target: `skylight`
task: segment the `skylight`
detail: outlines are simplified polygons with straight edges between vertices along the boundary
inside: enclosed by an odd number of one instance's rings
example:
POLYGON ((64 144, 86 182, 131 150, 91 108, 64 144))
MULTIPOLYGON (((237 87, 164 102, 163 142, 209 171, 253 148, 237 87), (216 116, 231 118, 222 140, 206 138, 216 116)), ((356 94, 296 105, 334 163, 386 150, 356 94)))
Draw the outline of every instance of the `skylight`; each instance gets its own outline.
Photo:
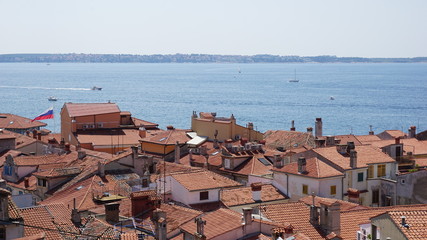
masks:
POLYGON ((82 186, 77 187, 76 190, 80 190, 85 186, 80 185, 82 186))
POLYGON ((161 138, 159 141, 163 141, 168 138, 166 137, 161 138))
POLYGON ((272 164, 267 160, 264 158, 258 158, 258 160, 266 166, 268 166, 272 164))

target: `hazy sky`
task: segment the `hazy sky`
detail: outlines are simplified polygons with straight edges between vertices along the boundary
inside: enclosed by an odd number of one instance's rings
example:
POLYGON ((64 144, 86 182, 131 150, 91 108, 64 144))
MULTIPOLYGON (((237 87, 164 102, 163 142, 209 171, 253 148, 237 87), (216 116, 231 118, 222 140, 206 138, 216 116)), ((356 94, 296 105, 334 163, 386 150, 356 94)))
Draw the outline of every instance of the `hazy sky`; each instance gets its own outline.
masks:
POLYGON ((257 54, 292 55, 306 56, 326 55, 372 57, 406 57, 427 56, 427 0, 260 0, 256 1, 248 0, 120 0, 0 0, 0 54, 11 53, 92 53, 157 54, 192 53, 252 55, 257 54))

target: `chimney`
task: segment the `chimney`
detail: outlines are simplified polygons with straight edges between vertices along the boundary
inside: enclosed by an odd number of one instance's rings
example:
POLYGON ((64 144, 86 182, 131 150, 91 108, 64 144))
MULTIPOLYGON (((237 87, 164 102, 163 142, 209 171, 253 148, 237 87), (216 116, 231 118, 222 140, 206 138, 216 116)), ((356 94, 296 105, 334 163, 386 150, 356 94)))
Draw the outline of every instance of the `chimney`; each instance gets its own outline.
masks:
POLYGON ((40 140, 41 140, 41 136, 42 136, 41 132, 38 132, 37 135, 37 139, 40 140))
POLYGON ((153 211, 152 223, 153 222, 155 226, 155 239, 158 240, 166 240, 167 231, 166 212, 163 211, 159 209, 157 209, 153 211))
POLYGON ((78 159, 82 160, 82 159, 86 157, 86 152, 82 150, 79 150, 78 153, 78 159))
POLYGON ((355 145, 354 142, 350 142, 352 141, 348 142, 347 143, 347 147, 346 151, 349 155, 350 153, 350 151, 355 149, 355 145))
POLYGON ((132 156, 133 159, 137 159, 138 157, 138 147, 136 146, 131 146, 132 156))
POLYGON ((352 149, 351 148, 349 155, 350 153, 350 167, 353 168, 357 168, 357 151, 356 151, 352 149))
POLYGON ((321 201, 320 218, 320 225, 326 232, 326 234, 331 234, 329 233, 333 232, 337 235, 340 235, 340 203, 337 201, 331 204, 329 203, 322 203, 321 201))
POLYGON ((33 138, 36 139, 37 139, 37 130, 34 129, 32 132, 33 134, 33 138))
POLYGON ((70 148, 70 144, 69 143, 65 143, 64 148, 64 150, 68 153, 72 152, 71 151, 70 148))
POLYGON ((103 178, 104 176, 105 178, 105 164, 103 162, 99 161, 98 164, 98 173, 99 177, 103 178))
POLYGON ((243 210, 243 214, 244 224, 245 225, 247 226, 252 224, 252 218, 253 208, 248 208, 246 207, 241 210, 243 210))
POLYGON ((290 131, 295 131, 294 120, 291 121, 291 126, 290 131))
POLYGON ((227 149, 227 150, 231 151, 232 145, 232 141, 233 143, 232 139, 229 139, 225 140, 225 146, 227 149))
POLYGON ((30 137, 30 131, 27 130, 26 132, 26 136, 30 137))
POLYGON ((326 139, 326 146, 334 146, 335 144, 335 137, 333 136, 327 136, 326 139))
POLYGON ((120 210, 119 209, 120 203, 118 202, 111 202, 113 203, 108 203, 104 205, 105 207, 105 213, 106 221, 113 224, 119 222, 119 214, 120 210))
POLYGON ((200 145, 200 155, 204 156, 207 155, 207 146, 206 145, 202 145, 201 147, 200 145))
POLYGON ((243 136, 240 140, 240 145, 245 146, 245 145, 248 141, 248 139, 244 137, 243 136))
POLYGON ((193 161, 193 149, 190 149, 189 152, 188 157, 189 155, 189 160, 190 162, 193 161))
POLYGON ((175 162, 175 163, 179 164, 180 162, 180 155, 181 155, 179 142, 177 140, 175 146, 175 152, 174 150, 175 156, 174 154, 175 160, 174 158, 175 162))
POLYGON ((62 149, 65 145, 65 141, 63 137, 60 142, 60 146, 62 149))
POLYGON ((141 138, 145 138, 146 136, 146 129, 142 127, 140 127, 139 130, 139 137, 141 138))
POLYGON ((80 214, 76 208, 76 200, 77 199, 73 198, 73 207, 71 215, 71 220, 76 226, 80 226, 81 224, 81 218, 80 214))
POLYGON ((132 216, 136 216, 144 212, 149 211, 151 217, 153 217, 152 212, 160 205, 160 201, 156 193, 153 191, 147 190, 149 191, 146 191, 134 192, 130 194, 131 206, 131 212, 132 216), (152 192, 151 194, 149 193, 152 192))
POLYGON ((199 240, 205 240, 206 238, 206 236, 204 234, 204 225, 206 225, 206 221, 201 218, 203 217, 196 217, 194 221, 196 222, 196 239, 199 240))
POLYGON ((298 160, 298 172, 301 173, 306 173, 306 161, 305 157, 299 157, 298 160))
POLYGON ((315 127, 315 137, 322 137, 322 119, 320 118, 316 118, 315 127))
POLYGON ((167 130, 174 130, 174 127, 171 125, 169 125, 165 128, 167 128, 167 130))
POLYGON ((24 187, 27 188, 29 187, 29 179, 30 178, 26 177, 24 179, 24 187))
POLYGON ((313 131, 313 128, 311 127, 307 127, 307 133, 308 133, 312 135, 313 131))
POLYGON ((396 138, 395 139, 395 144, 400 144, 400 138, 398 137, 396 138))
POLYGON ((252 197, 255 202, 261 202, 262 200, 261 201, 262 184, 261 182, 256 182, 258 183, 252 183, 251 186, 252 193, 252 197))
POLYGON ((372 125, 368 126, 370 127, 369 135, 374 135, 374 131, 372 129, 372 125))
POLYGON ((281 155, 279 154, 275 154, 274 157, 274 167, 279 168, 283 167, 284 163, 284 161, 281 155))
POLYGON ((416 126, 411 126, 408 130, 408 138, 415 138, 416 136, 416 126))

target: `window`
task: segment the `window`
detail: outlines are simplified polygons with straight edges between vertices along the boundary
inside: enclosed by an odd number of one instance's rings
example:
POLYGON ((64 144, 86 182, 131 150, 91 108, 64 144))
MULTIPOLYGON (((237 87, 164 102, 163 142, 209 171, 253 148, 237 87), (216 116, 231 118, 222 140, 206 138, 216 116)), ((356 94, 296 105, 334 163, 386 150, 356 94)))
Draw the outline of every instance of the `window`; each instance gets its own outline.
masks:
POLYGON ((386 175, 385 172, 386 169, 384 168, 386 167, 383 163, 382 165, 378 165, 377 167, 377 171, 378 177, 382 177, 386 175))
POLYGON ((308 194, 308 185, 303 184, 302 187, 302 193, 304 194, 308 194))
POLYGON ((336 195, 336 185, 332 185, 334 186, 330 186, 330 194, 332 195, 336 195))
POLYGON ((364 180, 364 174, 365 173, 361 172, 359 173, 358 174, 358 182, 363 182, 364 180))
POLYGON ((209 192, 207 191, 203 192, 200 192, 200 200, 208 200, 209 198, 209 192))
POLYGON ((11 166, 5 165, 4 168, 4 174, 9 176, 13 175, 12 174, 13 167, 11 166))
POLYGON ((46 179, 38 179, 38 185, 41 186, 46 187, 47 185, 47 183, 46 179))
POLYGON ((102 128, 103 127, 103 123, 97 123, 98 128, 102 128))
POLYGON ((372 204, 378 204, 379 202, 379 190, 373 190, 372 193, 372 204))
POLYGON ((374 178, 374 166, 373 165, 369 165, 368 170, 368 178, 374 178))
POLYGON ((224 168, 229 169, 231 168, 230 163, 230 159, 225 158, 224 161, 224 168))

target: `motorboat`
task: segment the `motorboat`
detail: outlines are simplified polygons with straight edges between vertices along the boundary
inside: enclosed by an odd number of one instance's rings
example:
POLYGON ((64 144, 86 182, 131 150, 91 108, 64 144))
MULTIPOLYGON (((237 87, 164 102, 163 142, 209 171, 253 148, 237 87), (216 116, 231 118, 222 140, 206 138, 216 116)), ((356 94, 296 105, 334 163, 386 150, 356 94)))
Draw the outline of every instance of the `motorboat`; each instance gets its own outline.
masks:
POLYGON ((48 101, 57 101, 58 99, 56 97, 52 96, 51 95, 48 99, 48 101))
POLYGON ((90 89, 93 90, 102 90, 102 87, 98 87, 94 86, 90 89))

